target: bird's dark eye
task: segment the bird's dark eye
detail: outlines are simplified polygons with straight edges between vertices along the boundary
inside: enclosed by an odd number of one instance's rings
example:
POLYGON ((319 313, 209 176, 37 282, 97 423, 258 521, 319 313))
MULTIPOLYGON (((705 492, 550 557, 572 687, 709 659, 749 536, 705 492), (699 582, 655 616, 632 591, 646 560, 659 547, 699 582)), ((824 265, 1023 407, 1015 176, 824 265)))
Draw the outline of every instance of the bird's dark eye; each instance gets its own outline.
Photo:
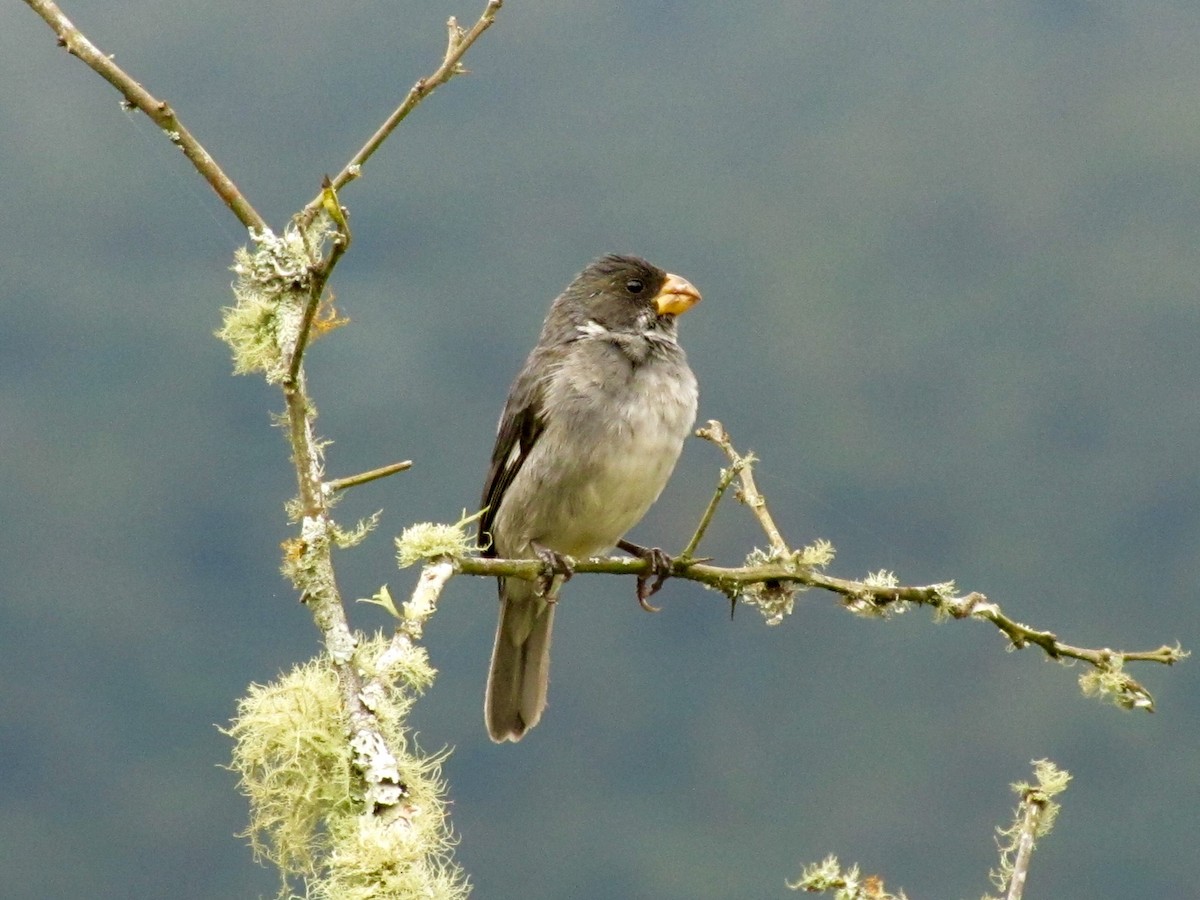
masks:
POLYGON ((643 291, 645 286, 643 281, 641 279, 633 278, 626 282, 625 286, 628 292, 632 294, 639 294, 643 291))

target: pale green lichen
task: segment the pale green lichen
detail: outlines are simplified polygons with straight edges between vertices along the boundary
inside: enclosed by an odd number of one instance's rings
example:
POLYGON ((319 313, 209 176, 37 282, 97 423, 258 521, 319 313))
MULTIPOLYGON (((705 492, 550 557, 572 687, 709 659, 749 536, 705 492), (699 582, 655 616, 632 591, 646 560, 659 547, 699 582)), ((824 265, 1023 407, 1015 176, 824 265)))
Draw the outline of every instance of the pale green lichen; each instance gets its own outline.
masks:
POLYGON ((906 900, 905 893, 892 894, 885 891, 882 880, 876 876, 862 876, 858 865, 853 865, 848 869, 843 870, 836 856, 830 855, 821 862, 805 866, 799 879, 794 882, 785 882, 788 889, 813 893, 832 893, 834 900, 906 900))
POLYGON ((953 579, 948 581, 931 585, 931 589, 935 592, 938 598, 944 602, 948 602, 957 599, 958 587, 953 579))
MULTIPOLYGON (((795 594, 808 588, 799 582, 783 578, 767 580, 750 584, 741 589, 738 598, 759 610, 768 626, 777 626, 794 611, 795 594)), ((832 543, 823 539, 819 539, 799 551, 785 551, 754 549, 747 555, 744 565, 748 567, 781 566, 786 573, 793 574, 821 568, 832 562, 835 553, 832 543)))
POLYGON ((885 590, 899 586, 899 580, 893 572, 882 569, 874 573, 869 573, 863 582, 868 588, 885 590))
POLYGON ((478 551, 475 535, 469 533, 466 526, 476 520, 482 515, 481 511, 470 516, 465 516, 454 524, 434 523, 427 522, 414 524, 405 529, 395 541, 397 552, 397 563, 400 568, 405 568, 418 562, 443 556, 454 558, 465 556, 478 551))
POLYGON ((805 547, 795 555, 797 564, 809 568, 824 568, 833 562, 836 551, 831 542, 819 537, 814 543, 805 547))
MULTIPOLYGON (((1065 791, 1072 777, 1068 771, 1060 769, 1049 759, 1033 760, 1035 784, 1020 781, 1010 787, 1021 799, 1014 815, 1013 823, 1008 828, 997 828, 997 843, 1000 853, 1000 866, 988 873, 995 887, 1002 893, 1008 890, 1014 871, 1017 854, 1022 840, 1028 840, 1032 850, 1033 841, 1050 833, 1060 810, 1060 804, 1052 798, 1065 791)), ((986 894, 982 900, 994 900, 986 894)))
POLYGON ((1154 711, 1153 698, 1141 685, 1124 671, 1123 662, 1118 656, 1112 655, 1102 664, 1080 675, 1079 682, 1082 691, 1087 696, 1100 698, 1127 710, 1140 709, 1154 711))
POLYGON ((462 873, 449 856, 449 843, 442 852, 429 853, 419 846, 420 836, 412 830, 388 826, 372 818, 356 817, 341 819, 336 823, 332 837, 334 848, 328 869, 323 877, 309 884, 308 897, 323 900, 379 900, 389 898, 465 898, 470 891, 462 873))
POLYGON ((235 375, 262 371, 269 382, 279 382, 287 373, 291 353, 300 334, 314 267, 321 262, 320 248, 331 231, 331 220, 324 214, 317 217, 305 232, 293 224, 278 236, 273 231, 252 232, 253 249, 238 248, 232 269, 236 276, 233 288, 236 304, 223 309, 223 326, 215 334, 232 349, 235 375))
POLYGON ((240 774, 240 788, 250 801, 250 822, 246 833, 257 858, 269 860, 285 874, 315 875, 319 859, 329 852, 329 843, 324 823, 333 816, 357 813, 351 791, 350 751, 346 741, 339 685, 327 659, 321 658, 297 667, 279 680, 266 685, 252 685, 248 695, 239 702, 238 711, 226 733, 236 741, 231 768, 240 774))
POLYGON ((347 549, 355 546, 362 542, 377 526, 382 514, 381 509, 365 519, 359 520, 353 528, 345 529, 333 523, 331 529, 331 536, 336 546, 342 549, 347 549))
POLYGON ((389 716, 396 717, 395 727, 399 727, 403 718, 417 697, 432 685, 437 671, 431 666, 425 648, 418 644, 410 644, 404 654, 386 652, 385 639, 379 634, 370 641, 366 642, 356 655, 356 663, 364 679, 386 685, 400 685, 406 690, 402 693, 391 698, 391 705, 377 713, 385 718, 389 716))
POLYGON ((957 618, 970 613, 971 608, 969 604, 975 604, 974 597, 979 595, 973 595, 971 600, 959 597, 956 583, 952 580, 928 586, 932 592, 933 618, 934 623, 940 623, 952 618, 957 618))
POLYGON ((909 607, 909 603, 888 597, 881 599, 878 595, 882 593, 886 595, 900 585, 899 579, 892 571, 882 569, 877 572, 870 573, 859 583, 863 586, 854 595, 848 595, 844 603, 848 611, 867 618, 884 618, 905 612, 909 607))
POLYGON ((748 585, 740 595, 740 599, 757 609, 763 617, 766 625, 773 627, 782 623, 783 619, 794 611, 794 595, 803 588, 793 582, 778 580, 769 580, 748 585))
POLYGON ((331 538, 329 519, 318 516, 306 516, 301 519, 300 535, 284 542, 281 572, 304 597, 330 597, 336 594, 329 563, 328 545, 331 538))
POLYGON ((422 755, 412 743, 404 723, 416 694, 431 682, 433 674, 422 648, 415 647, 401 658, 384 652, 390 641, 378 635, 361 643, 354 659, 366 682, 376 687, 371 698, 380 733, 392 754, 404 794, 395 807, 377 815, 363 808, 364 781, 355 764, 338 676, 325 656, 298 667, 269 685, 253 685, 226 733, 236 741, 231 768, 240 775, 240 788, 250 801, 250 824, 245 833, 257 857, 276 864, 284 881, 280 897, 290 894, 289 879, 302 878, 306 896, 343 900, 350 898, 463 898, 469 893, 465 878, 449 856, 454 841, 447 819, 440 766, 446 754, 422 755), (389 658, 385 672, 374 671, 379 659, 389 658))

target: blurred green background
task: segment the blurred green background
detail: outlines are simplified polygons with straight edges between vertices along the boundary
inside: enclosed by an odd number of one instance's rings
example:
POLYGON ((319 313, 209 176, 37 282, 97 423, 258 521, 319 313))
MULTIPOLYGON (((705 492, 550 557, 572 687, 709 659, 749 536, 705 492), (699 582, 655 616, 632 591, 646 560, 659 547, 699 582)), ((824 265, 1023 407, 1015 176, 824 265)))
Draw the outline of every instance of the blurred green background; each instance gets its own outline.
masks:
MULTIPOLYGON (((1197 332, 1200 328, 1200 6, 1181 2, 659 2, 510 0, 457 79, 420 108, 345 192, 356 240, 333 285, 351 325, 316 345, 309 368, 334 476, 412 457, 413 471, 352 493, 340 509, 344 521, 384 508, 381 533, 339 559, 346 596, 408 591, 416 573, 394 571, 390 537, 413 520, 451 521, 476 504, 499 407, 553 296, 595 254, 634 251, 694 281, 706 299, 680 326, 702 389, 701 411, 762 457, 758 478, 791 541, 833 540, 836 575, 891 568, 910 584, 951 578, 1075 644, 1147 649, 1176 640, 1197 645, 1200 508, 1197 332)), ((0 271, 0 880, 5 898, 271 897, 277 882, 233 836, 246 822, 221 733, 243 691, 316 651, 316 631, 276 569, 292 484, 285 443, 268 418, 281 399, 255 378, 232 378, 226 349, 211 336, 229 295, 231 252, 246 236, 177 151, 96 76, 56 47, 50 30, 21 3, 0 9, 0 156, 8 233, 0 271)), ((1011 815, 1009 785, 1045 755, 1075 774, 1058 828, 1036 855, 1028 898, 1194 897, 1200 825, 1200 669, 1136 668, 1160 704, 1156 715, 1124 713, 1079 696, 1075 676, 1030 651, 1009 654, 995 629, 980 623, 933 624, 921 610, 884 624, 855 619, 815 592, 776 630, 689 583, 668 584, 659 616, 638 611, 628 580, 576 578, 560 612, 550 710, 520 746, 493 747, 482 728, 483 681, 496 616, 492 583, 452 581, 426 641, 442 676, 415 714, 424 746, 455 748, 447 766, 461 861, 483 898, 779 898, 802 864, 834 851, 917 898, 977 898, 996 859, 991 830, 1011 815)), ((446 16, 473 21, 482 3, 172 3, 66 0, 66 14, 179 115, 277 226, 341 165, 443 51, 446 16)), ((677 550, 687 538, 724 462, 714 447, 691 441, 664 498, 631 537, 677 550)), ((746 512, 728 504, 703 549, 729 564, 762 539, 746 512)), ((359 627, 387 627, 379 609, 355 607, 359 627)))

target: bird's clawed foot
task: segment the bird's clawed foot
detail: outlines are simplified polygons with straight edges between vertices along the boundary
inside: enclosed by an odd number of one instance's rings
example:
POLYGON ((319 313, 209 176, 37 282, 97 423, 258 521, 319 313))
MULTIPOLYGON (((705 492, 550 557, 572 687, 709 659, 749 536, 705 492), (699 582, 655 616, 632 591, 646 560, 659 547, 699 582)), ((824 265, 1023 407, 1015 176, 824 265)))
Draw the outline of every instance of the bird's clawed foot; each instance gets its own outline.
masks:
POLYGON ((574 560, 569 556, 557 552, 547 547, 534 543, 534 550, 543 566, 543 570, 536 581, 538 593, 550 602, 557 601, 557 588, 555 584, 555 579, 561 577, 558 587, 570 579, 574 573, 574 560))
POLYGON ((647 572, 638 576, 636 590, 639 605, 648 612, 657 612, 661 609, 648 603, 648 599, 660 590, 666 580, 672 574, 673 558, 658 547, 649 548, 621 539, 617 544, 618 548, 648 562, 650 567, 647 572))

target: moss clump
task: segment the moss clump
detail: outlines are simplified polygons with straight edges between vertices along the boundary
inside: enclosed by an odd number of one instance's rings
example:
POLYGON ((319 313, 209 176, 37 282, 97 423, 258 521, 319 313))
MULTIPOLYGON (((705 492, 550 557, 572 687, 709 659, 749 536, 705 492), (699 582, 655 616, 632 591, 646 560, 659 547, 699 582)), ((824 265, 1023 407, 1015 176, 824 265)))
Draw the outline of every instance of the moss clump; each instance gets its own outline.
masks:
POLYGON ((379 636, 360 642, 354 661, 365 680, 372 685, 371 704, 379 730, 394 758, 404 792, 399 802, 383 811, 364 810, 362 775, 357 771, 339 681, 332 663, 324 656, 297 667, 269 685, 253 685, 226 732, 236 741, 230 768, 240 775, 239 787, 250 801, 250 823, 244 834, 257 856, 279 868, 283 884, 280 897, 291 895, 290 878, 304 879, 306 896, 342 900, 424 897, 446 900, 467 897, 468 885, 449 855, 453 840, 446 812, 440 766, 446 754, 422 755, 409 738, 404 720, 416 696, 433 678, 422 648, 411 648, 418 658, 402 661, 383 653, 389 642, 379 636), (383 679, 374 679, 381 656, 388 659, 383 679))

